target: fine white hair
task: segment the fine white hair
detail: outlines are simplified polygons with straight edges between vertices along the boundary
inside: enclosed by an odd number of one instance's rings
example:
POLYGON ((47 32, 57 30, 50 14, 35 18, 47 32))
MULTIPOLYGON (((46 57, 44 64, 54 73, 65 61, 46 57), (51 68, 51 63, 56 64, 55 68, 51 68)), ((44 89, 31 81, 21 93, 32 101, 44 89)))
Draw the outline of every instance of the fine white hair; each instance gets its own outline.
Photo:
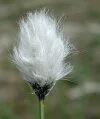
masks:
POLYGON ((65 40, 61 31, 60 29, 59 31, 59 26, 54 18, 48 14, 45 10, 41 10, 40 12, 30 13, 28 13, 26 18, 21 20, 20 23, 20 31, 19 36, 18 45, 14 47, 13 60, 24 77, 24 81, 25 80, 31 83, 36 83, 40 85, 41 86, 54 82, 54 83, 58 80, 63 78, 63 77, 67 75, 72 71, 72 67, 69 63, 65 63, 65 57, 69 55, 71 52, 71 50, 72 48, 70 43, 69 40, 65 40))

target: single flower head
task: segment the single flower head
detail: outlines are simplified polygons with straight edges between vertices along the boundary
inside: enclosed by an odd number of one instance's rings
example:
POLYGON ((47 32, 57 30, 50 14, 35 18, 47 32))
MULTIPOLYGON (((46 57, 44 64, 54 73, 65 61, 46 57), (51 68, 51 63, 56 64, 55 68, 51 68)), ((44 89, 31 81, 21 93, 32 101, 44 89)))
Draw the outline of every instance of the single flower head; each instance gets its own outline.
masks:
POLYGON ((44 99, 45 97, 49 92, 57 80, 61 79, 66 75, 67 75, 72 71, 72 67, 69 63, 65 63, 64 61, 65 57, 69 55, 71 50, 71 46, 69 42, 69 40, 65 40, 63 37, 62 33, 60 33, 59 27, 55 19, 48 15, 45 10, 41 10, 43 11, 32 13, 28 13, 26 19, 22 19, 20 22, 20 29, 18 45, 14 47, 13 60, 22 74, 25 80, 31 85, 39 99, 44 99))

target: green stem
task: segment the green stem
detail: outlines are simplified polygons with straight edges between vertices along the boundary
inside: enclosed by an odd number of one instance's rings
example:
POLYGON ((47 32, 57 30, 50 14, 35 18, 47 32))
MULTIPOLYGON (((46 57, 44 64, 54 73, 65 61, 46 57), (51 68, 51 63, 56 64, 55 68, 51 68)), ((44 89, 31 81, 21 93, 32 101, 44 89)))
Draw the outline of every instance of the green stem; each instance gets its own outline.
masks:
POLYGON ((39 113, 40 119, 44 119, 44 100, 39 100, 39 113))

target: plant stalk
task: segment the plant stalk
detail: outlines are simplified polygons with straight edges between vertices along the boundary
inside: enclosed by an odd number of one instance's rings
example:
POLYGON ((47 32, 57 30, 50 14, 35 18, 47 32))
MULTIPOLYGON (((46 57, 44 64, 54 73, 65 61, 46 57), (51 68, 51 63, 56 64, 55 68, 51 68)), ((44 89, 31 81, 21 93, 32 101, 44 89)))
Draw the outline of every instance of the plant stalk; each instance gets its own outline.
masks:
POLYGON ((39 100, 39 113, 40 119, 44 119, 44 100, 39 100))

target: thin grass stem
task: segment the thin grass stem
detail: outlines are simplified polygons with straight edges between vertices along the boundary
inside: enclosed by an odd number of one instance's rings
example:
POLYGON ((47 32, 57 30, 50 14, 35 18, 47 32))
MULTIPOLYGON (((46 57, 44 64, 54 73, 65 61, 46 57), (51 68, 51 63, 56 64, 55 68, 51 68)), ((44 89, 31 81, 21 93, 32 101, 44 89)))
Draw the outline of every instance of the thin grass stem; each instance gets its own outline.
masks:
POLYGON ((39 100, 39 116, 40 118, 38 119, 44 119, 44 100, 39 100))

